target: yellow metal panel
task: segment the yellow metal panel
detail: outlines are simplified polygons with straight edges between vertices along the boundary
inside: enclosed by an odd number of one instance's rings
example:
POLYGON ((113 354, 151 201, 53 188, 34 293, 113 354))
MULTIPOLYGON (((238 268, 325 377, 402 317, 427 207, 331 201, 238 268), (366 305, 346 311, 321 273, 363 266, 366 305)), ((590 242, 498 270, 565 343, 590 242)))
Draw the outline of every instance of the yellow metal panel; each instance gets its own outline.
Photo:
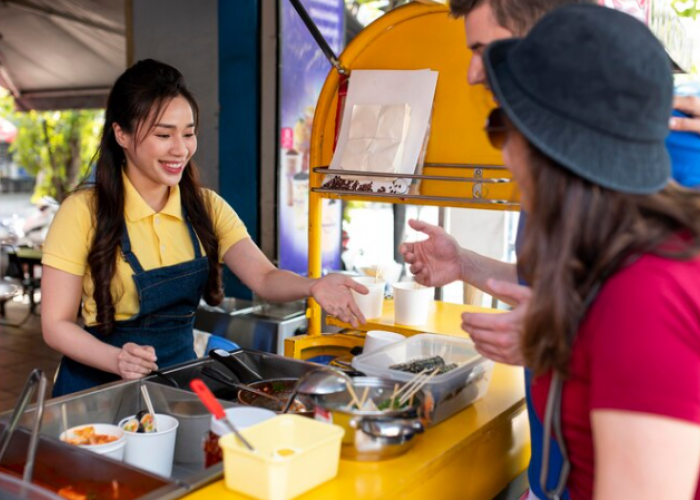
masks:
MULTIPOLYGON (((394 322, 394 300, 385 300, 383 311, 381 318, 370 319, 364 324, 359 326, 362 331, 379 330, 392 331, 406 336, 410 336, 420 333, 429 333, 440 334, 458 337, 468 338, 468 334, 461 329, 461 313, 468 312, 501 313, 502 311, 474 306, 441 302, 436 301, 432 307, 427 324, 416 326, 399 325, 394 322)), ((334 317, 327 317, 328 325, 352 328, 350 324, 344 323, 334 317)))
MULTIPOLYGON (((425 5, 412 3, 391 11, 361 32, 340 56, 341 63, 351 71, 358 69, 431 69, 439 72, 426 163, 449 163, 479 165, 503 165, 501 155, 490 146, 483 129, 487 114, 494 105, 491 94, 480 86, 469 86, 466 77, 470 54, 467 48, 462 21, 450 18, 447 7, 440 5, 425 5)), ((338 82, 338 73, 331 70, 318 102, 312 134, 311 151, 311 166, 329 166, 333 153, 338 82)), ((421 194, 461 197, 464 189, 464 183, 422 181, 421 194)), ((507 188, 494 190, 483 197, 517 201, 518 196, 512 183, 507 188)), ((322 175, 316 175, 311 187, 318 187, 322 179, 322 175)), ((506 170, 498 173, 500 177, 512 178, 506 170)), ((482 204, 475 208, 485 208, 482 204)))
POLYGON ((314 335, 301 335, 292 337, 285 340, 285 356, 305 360, 317 356, 326 354, 330 355, 339 356, 346 354, 354 347, 364 345, 364 333, 356 332, 343 332, 345 333, 314 335))
MULTIPOLYGON (((431 69, 439 72, 426 163, 489 166, 503 166, 501 155, 489 145, 483 129, 488 112, 494 105, 491 94, 480 86, 469 86, 465 78, 471 54, 467 48, 462 21, 450 17, 446 5, 411 3, 391 11, 363 30, 340 56, 340 63, 351 72, 360 69, 431 69)), ((469 197, 517 202, 519 196, 514 184, 491 184, 422 180, 419 194, 449 198, 442 201, 425 201, 396 198, 382 198, 375 201, 496 209, 516 209, 517 205, 487 205, 470 202, 469 197)), ((310 166, 315 167, 329 166, 333 154, 339 82, 339 75, 333 68, 327 77, 316 107, 310 147, 310 166)), ((321 198, 340 198, 335 194, 320 194, 313 191, 310 195, 309 256, 309 275, 316 277, 321 273, 321 198)), ((425 175, 476 176, 474 170, 445 169, 441 167, 425 167, 425 175)), ((320 308, 311 300, 309 316, 309 334, 315 335, 321 332, 320 308)), ((483 178, 499 177, 513 179, 506 170, 482 170, 483 178)), ((324 176, 313 172, 313 167, 309 181, 312 190, 321 186, 324 176)), ((358 194, 351 199, 374 199, 358 194)))
MULTIPOLYGON (((341 460, 338 477, 297 498, 303 500, 377 500, 381 499, 490 500, 511 480, 525 469, 529 460, 529 432, 524 402, 523 370, 497 363, 488 393, 483 399, 426 432, 408 453, 395 459, 379 462, 357 462, 341 460)), ((187 496, 186 500, 243 500, 249 498, 227 490, 223 481, 218 481, 187 496)))

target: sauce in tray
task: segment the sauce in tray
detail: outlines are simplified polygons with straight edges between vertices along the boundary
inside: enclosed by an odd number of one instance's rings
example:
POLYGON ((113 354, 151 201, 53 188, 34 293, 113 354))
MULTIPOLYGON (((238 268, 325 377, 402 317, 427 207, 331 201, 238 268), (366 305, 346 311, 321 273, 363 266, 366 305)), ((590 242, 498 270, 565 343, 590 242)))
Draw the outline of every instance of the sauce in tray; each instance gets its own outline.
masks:
MULTIPOLYGON (((145 487, 131 484, 127 485, 117 481, 103 481, 83 480, 71 483, 68 479, 61 477, 55 470, 44 464, 37 462, 35 465, 32 484, 56 493, 67 500, 134 500, 152 491, 145 487)), ((22 479, 24 464, 0 464, 0 472, 22 479)))

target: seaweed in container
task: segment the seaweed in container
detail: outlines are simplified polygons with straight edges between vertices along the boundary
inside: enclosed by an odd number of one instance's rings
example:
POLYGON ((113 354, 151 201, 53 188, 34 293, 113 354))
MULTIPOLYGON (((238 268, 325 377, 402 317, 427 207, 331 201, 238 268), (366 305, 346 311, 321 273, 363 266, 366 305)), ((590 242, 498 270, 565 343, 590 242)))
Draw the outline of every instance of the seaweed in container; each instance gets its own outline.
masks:
POLYGON ((457 368, 458 364, 455 363, 447 364, 441 356, 434 356, 432 357, 412 360, 408 362, 391 365, 387 368, 394 370, 412 373, 416 374, 426 370, 431 372, 439 368, 438 374, 442 374, 447 373, 457 368))

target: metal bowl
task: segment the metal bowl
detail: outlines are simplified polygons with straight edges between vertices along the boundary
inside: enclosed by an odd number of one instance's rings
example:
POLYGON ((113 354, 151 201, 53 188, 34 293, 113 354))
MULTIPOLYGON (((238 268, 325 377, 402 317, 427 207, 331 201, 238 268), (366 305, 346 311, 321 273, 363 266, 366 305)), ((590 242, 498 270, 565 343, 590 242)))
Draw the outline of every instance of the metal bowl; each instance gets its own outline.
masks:
MULTIPOLYGON (((407 407, 399 410, 360 410, 347 408, 352 398, 347 392, 314 398, 317 409, 317 417, 321 414, 329 421, 346 429, 340 453, 343 458, 359 461, 377 461, 392 458, 407 452, 416 442, 415 438, 424 431, 425 399, 420 390, 407 407)), ((355 377, 353 381, 353 387, 358 398, 362 399, 367 388, 367 399, 372 398, 377 404, 392 397, 397 382, 376 377, 355 377)))
MULTIPOLYGON (((282 379, 273 379, 247 384, 250 387, 280 398, 285 401, 290 397, 294 390, 298 379, 294 378, 286 378, 282 379)), ((277 404, 272 400, 266 398, 246 391, 239 391, 238 396, 238 400, 240 404, 268 409, 278 413, 282 411, 284 403, 277 404)), ((309 398, 302 396, 297 396, 295 402, 288 413, 298 414, 304 416, 313 417, 314 413, 314 404, 309 398)))

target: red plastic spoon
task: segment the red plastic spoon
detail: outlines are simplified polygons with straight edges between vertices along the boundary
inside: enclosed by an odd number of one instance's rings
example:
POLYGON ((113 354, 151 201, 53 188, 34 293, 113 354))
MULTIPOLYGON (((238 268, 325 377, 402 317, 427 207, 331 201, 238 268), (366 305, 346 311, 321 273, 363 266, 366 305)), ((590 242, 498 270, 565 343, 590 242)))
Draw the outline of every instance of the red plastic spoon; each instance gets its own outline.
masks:
POLYGON ((226 412, 210 390, 202 380, 194 378, 190 383, 190 387, 194 391, 205 406, 215 417, 218 420, 222 421, 249 450, 254 452, 255 450, 252 446, 240 433, 228 418, 226 412))

